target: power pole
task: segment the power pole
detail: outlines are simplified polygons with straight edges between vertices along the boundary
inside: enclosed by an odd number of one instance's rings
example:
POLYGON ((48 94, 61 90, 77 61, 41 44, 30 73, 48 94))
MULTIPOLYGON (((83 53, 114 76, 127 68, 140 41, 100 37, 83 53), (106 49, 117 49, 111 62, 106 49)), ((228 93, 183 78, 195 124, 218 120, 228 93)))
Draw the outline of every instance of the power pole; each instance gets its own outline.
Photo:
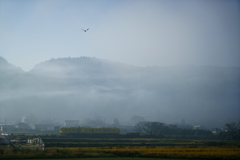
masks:
POLYGON ((2 109, 0 107, 0 124, 3 123, 2 109))

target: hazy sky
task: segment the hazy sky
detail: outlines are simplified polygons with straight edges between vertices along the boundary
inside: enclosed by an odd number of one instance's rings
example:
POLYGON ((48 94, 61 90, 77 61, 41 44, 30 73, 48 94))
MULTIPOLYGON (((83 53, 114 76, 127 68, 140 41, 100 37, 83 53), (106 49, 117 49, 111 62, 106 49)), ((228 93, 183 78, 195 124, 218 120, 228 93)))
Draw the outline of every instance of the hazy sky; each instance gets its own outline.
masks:
POLYGON ((33 68, 35 64, 52 58, 65 57, 77 57, 84 56, 93 57, 117 61, 130 64, 142 66, 148 66, 156 65, 160 66, 182 64, 212 65, 225 66, 240 66, 240 0, 128 0, 20 0, 0 0, 0 56, 5 58, 11 63, 27 71, 33 68), (85 33, 81 29, 89 28, 89 31, 85 33))

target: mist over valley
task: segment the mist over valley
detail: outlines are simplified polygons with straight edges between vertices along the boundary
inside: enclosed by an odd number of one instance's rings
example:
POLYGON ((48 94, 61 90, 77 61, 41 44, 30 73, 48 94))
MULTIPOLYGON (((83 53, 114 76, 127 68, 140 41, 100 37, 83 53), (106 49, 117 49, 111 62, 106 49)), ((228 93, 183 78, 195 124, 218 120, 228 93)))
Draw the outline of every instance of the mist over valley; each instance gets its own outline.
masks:
POLYGON ((187 124, 196 125, 201 124, 208 128, 223 126, 225 123, 239 120, 240 110, 240 67, 228 67, 185 65, 167 66, 163 67, 157 66, 141 67, 102 59, 85 57, 75 58, 61 58, 48 60, 38 64, 31 70, 26 72, 7 62, 4 58, 0 57, 0 115, 2 124, 5 118, 8 123, 16 123, 23 117, 29 117, 33 115, 36 119, 36 123, 40 123, 44 120, 49 119, 53 121, 64 122, 64 120, 80 120, 80 124, 88 119, 98 119, 110 124, 114 118, 117 118, 122 125, 133 125, 132 117, 137 115, 143 117, 148 121, 157 121, 169 124, 181 123, 182 118, 187 124))

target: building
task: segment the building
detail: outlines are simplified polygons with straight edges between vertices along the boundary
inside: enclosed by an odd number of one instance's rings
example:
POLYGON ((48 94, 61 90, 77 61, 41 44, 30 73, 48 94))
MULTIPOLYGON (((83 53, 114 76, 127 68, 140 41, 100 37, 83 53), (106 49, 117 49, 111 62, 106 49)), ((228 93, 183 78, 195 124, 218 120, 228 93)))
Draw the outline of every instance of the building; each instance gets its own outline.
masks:
POLYGON ((42 131, 52 130, 50 129, 54 126, 50 124, 34 124, 32 127, 32 129, 42 131))
POLYGON ((13 131, 15 129, 15 125, 9 124, 3 124, 5 125, 0 125, 0 131, 13 131))
POLYGON ((65 120, 64 126, 67 127, 79 127, 79 120, 65 120))
POLYGON ((197 125, 193 126, 193 129, 206 129, 204 126, 200 125, 197 125))
POLYGON ((45 146, 41 138, 35 135, 16 134, 1 134, 0 137, 0 150, 7 150, 11 149, 11 150, 15 148, 17 149, 21 149, 44 150, 45 146))

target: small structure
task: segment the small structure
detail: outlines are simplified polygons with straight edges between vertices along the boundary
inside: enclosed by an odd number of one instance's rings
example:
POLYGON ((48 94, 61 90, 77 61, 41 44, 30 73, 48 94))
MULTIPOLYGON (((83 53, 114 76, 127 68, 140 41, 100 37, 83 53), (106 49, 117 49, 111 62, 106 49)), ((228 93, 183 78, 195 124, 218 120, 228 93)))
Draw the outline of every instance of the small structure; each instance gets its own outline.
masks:
POLYGON ((0 149, 6 150, 7 149, 11 149, 15 148, 20 149, 35 149, 44 150, 45 145, 44 144, 42 140, 39 136, 35 135, 25 134, 20 135, 16 134, 9 134, 11 135, 5 134, 1 134, 0 137, 0 149))
POLYGON ((67 127, 79 127, 79 120, 65 120, 64 126, 67 127))
POLYGON ((197 125, 193 126, 193 129, 205 129, 205 127, 201 125, 197 125))
POLYGON ((32 126, 32 130, 33 129, 41 131, 46 131, 53 127, 53 125, 49 124, 35 124, 32 126))

